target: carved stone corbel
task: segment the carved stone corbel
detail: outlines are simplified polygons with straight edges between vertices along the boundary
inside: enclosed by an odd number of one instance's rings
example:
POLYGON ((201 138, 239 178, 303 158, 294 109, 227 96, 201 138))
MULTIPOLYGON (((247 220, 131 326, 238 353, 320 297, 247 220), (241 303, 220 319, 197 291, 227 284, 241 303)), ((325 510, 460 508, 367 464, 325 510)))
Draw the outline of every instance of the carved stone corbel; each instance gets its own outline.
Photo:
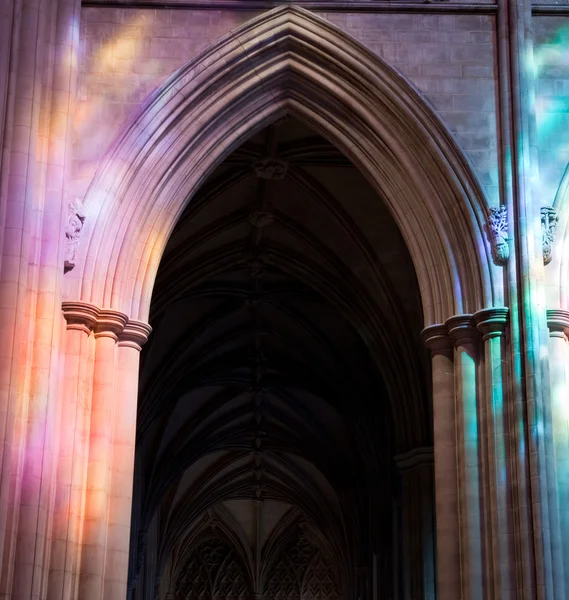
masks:
POLYGON ((86 218, 82 202, 78 199, 70 204, 68 208, 68 219, 65 231, 66 240, 64 266, 64 272, 68 272, 75 267, 76 261, 77 248, 79 243, 80 233, 83 227, 86 218))
POLYGON ((490 212, 487 230, 491 245, 493 257, 497 264, 503 265, 507 262, 510 253, 509 244, 508 231, 507 210, 505 206, 491 207, 490 212))
POLYGON ((552 207, 540 207, 541 217, 542 243, 543 258, 544 264, 546 265, 552 260, 552 250, 557 226, 559 218, 558 219, 557 211, 552 207))

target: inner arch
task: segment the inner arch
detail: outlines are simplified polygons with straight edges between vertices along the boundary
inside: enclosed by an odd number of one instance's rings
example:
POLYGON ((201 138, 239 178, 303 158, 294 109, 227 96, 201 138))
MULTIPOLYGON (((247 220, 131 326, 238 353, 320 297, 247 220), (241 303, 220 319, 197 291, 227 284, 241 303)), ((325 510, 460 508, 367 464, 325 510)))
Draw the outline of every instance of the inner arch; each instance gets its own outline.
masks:
POLYGON ((389 598, 403 571, 394 561, 401 530, 391 516, 398 503, 400 480, 393 457, 432 444, 427 360, 419 334, 423 321, 419 286, 407 247, 384 201, 347 157, 306 123, 290 115, 269 124, 232 152, 213 172, 178 219, 160 263, 150 313, 153 335, 143 351, 139 403, 130 583, 134 599, 144 598, 150 582, 159 579, 158 597, 185 600, 215 598, 295 600, 355 600, 358 596, 358 571, 375 555, 382 597, 389 598))

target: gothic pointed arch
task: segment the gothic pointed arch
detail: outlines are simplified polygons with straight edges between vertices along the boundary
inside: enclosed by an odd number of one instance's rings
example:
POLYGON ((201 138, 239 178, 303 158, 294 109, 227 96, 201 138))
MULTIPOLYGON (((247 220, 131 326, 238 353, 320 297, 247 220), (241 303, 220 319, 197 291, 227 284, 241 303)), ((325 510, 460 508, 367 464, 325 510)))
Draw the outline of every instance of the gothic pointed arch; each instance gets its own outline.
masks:
POLYGON ((266 563, 267 570, 264 577, 263 596, 277 600, 339 600, 345 597, 342 591, 341 574, 345 567, 342 563, 344 557, 338 557, 335 562, 331 555, 311 532, 299 522, 291 530, 284 532, 273 548, 274 556, 266 563))
POLYGON ((322 551, 318 550, 315 554, 305 574, 301 588, 301 596, 302 600, 339 600, 341 595, 336 576, 332 567, 325 557, 322 551))
POLYGON ((419 280, 426 325, 441 322, 453 314, 471 312, 501 302, 500 288, 484 231, 487 209, 483 195, 466 161, 442 125, 410 85, 389 66, 341 31, 308 11, 288 5, 271 10, 239 28, 173 75, 149 100, 142 112, 130 123, 100 169, 87 194, 84 235, 75 269, 68 274, 68 297, 121 311, 136 319, 147 321, 154 280, 167 239, 187 203, 219 162, 251 134, 285 113, 292 113, 334 143, 361 170, 388 205, 408 245, 419 280))
POLYGON ((218 530, 197 540, 185 557, 183 564, 178 568, 172 592, 177 600, 250 600, 252 596, 251 581, 241 557, 229 538, 225 536, 218 530))

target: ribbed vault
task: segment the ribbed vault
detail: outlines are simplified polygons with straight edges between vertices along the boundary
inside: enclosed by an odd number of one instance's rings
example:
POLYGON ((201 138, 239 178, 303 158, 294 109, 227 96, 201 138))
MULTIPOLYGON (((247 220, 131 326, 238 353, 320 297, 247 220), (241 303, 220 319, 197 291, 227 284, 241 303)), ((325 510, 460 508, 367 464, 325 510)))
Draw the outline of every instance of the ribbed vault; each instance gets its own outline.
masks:
POLYGON ((152 566, 145 558, 150 537, 156 545, 155 573, 163 576, 161 592, 184 598, 217 598, 215 578, 195 548, 222 545, 231 558, 236 583, 230 596, 243 600, 268 594, 285 600, 332 600, 355 597, 355 567, 370 543, 390 554, 390 507, 393 491, 392 456, 431 443, 427 369, 420 335, 423 319, 418 285, 409 251, 386 205, 355 166, 334 146, 297 118, 285 115, 248 139, 220 164, 181 215, 171 235, 158 272, 150 314, 153 334, 143 352, 139 406, 132 571, 132 582, 152 566), (292 566, 288 555, 304 544, 307 555, 304 566, 292 566), (384 530, 375 515, 370 522, 370 505, 385 515, 384 530))

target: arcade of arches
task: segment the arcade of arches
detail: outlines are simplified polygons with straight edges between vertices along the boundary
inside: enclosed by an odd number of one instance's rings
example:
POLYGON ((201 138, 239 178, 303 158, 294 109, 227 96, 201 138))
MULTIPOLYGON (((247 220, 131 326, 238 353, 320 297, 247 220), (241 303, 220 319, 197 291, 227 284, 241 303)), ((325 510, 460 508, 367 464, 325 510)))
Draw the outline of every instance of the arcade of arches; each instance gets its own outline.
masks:
POLYGON ((0 10, 0 600, 564 600, 569 598, 569 122, 569 3, 522 0, 459 0, 455 2, 206 0, 7 0, 0 10))

